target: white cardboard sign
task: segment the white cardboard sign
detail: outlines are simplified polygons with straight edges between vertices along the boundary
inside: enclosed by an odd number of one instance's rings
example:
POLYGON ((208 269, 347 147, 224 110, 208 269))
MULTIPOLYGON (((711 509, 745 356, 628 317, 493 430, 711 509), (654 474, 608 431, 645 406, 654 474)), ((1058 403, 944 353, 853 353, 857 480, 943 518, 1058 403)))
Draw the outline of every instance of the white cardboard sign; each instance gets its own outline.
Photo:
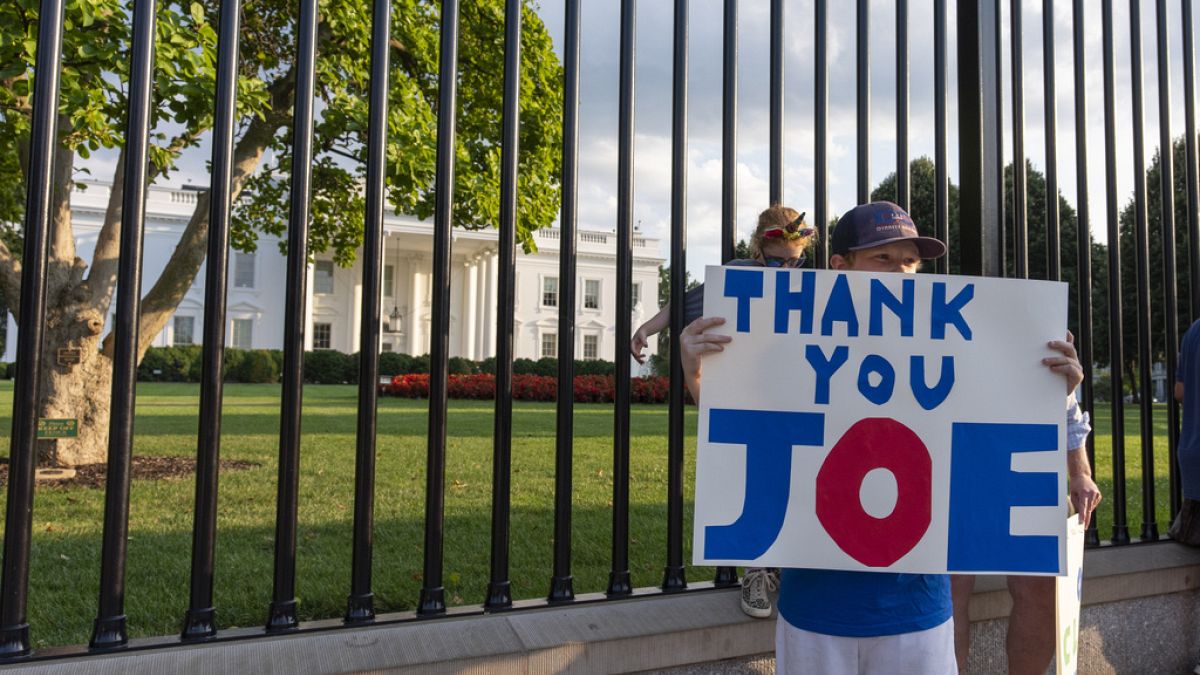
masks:
POLYGON ((696 564, 769 566, 927 573, 996 573, 1061 574, 1066 567, 1065 382, 1040 362, 1056 354, 1046 343, 1065 336, 1068 287, 1063 283, 971 277, 733 267, 707 268, 704 315, 725 317, 726 323, 709 330, 734 337, 723 352, 704 357, 699 418, 693 551, 696 564))
POLYGON ((1085 529, 1077 514, 1068 520, 1067 559, 1066 575, 1056 579, 1056 675, 1074 675, 1078 670, 1078 651, 1083 579, 1083 565, 1085 529))

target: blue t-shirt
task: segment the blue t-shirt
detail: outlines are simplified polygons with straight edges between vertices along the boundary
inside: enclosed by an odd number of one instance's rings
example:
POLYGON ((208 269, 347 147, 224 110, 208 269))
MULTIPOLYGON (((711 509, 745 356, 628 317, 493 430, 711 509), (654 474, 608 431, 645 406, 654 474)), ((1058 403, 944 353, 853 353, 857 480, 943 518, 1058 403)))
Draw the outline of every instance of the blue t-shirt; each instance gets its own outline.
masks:
POLYGON ((1200 320, 1191 325, 1184 335, 1180 349, 1176 376, 1177 382, 1184 384, 1184 398, 1182 404, 1182 426, 1178 450, 1178 457, 1183 496, 1190 500, 1200 500, 1200 320))
POLYGON ((791 625, 800 629, 821 634, 848 637, 879 637, 926 630, 940 625, 950 619, 952 610, 949 575, 936 574, 907 574, 785 568, 781 572, 780 594, 778 601, 779 614, 791 625))

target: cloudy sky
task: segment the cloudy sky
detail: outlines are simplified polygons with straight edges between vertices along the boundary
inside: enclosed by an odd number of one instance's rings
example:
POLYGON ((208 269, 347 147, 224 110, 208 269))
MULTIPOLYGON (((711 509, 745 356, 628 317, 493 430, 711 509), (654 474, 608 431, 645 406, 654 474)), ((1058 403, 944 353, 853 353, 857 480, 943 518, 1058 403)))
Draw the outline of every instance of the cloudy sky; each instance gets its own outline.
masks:
MULTIPOLYGON (((698 275, 706 264, 718 264, 721 193, 721 80, 722 0, 693 0, 690 4, 687 213, 689 270, 698 275)), ((580 123, 580 226, 604 231, 615 228, 616 210, 619 1, 583 0, 580 123)), ((636 82, 635 217, 644 233, 662 238, 661 254, 667 258, 670 216, 671 90, 673 2, 639 2, 636 82)), ((741 237, 752 231, 756 213, 768 204, 769 0, 742 0, 739 12, 738 224, 741 237)), ((811 212, 814 198, 813 0, 785 1, 785 60, 784 203, 811 212)), ((829 14, 829 212, 835 215, 855 204, 855 3, 830 2, 829 14)), ((895 169, 895 11, 893 2, 871 0, 871 185, 876 184, 895 169)), ((910 156, 933 156, 933 0, 910 1, 910 156)), ((1086 2, 1088 174, 1093 232, 1103 242, 1105 221, 1103 76, 1099 3, 1086 2)), ((1054 2, 1060 188, 1068 201, 1076 205, 1074 74, 1071 2, 1054 2)), ((1039 171, 1045 168, 1043 81, 1042 0, 1023 0, 1025 154, 1039 171)), ((1120 204, 1129 199, 1134 185, 1129 4, 1117 2, 1115 9, 1116 117, 1120 204)), ((1159 128, 1154 1, 1142 0, 1142 18, 1146 162, 1157 150, 1159 128)), ((1169 4, 1172 137, 1183 135, 1182 61, 1179 2, 1169 4)), ((949 173, 958 183, 954 2, 948 2, 950 35, 948 89, 949 173)), ((1003 12, 1005 157, 1012 158, 1011 59, 1008 6, 1003 12)), ((169 183, 208 183, 203 164, 209 151, 206 143, 185 158, 169 183)), ((539 11, 561 55, 564 18, 562 0, 540 0, 539 11)), ((94 157, 90 165, 97 177, 111 176, 110 158, 94 157)))
MULTIPOLYGON (((695 273, 719 260, 722 0, 694 0, 690 6, 688 150, 688 267, 695 273)), ((616 211, 617 123, 619 13, 616 2, 584 2, 582 39, 580 217, 585 227, 613 228, 616 211)), ((662 237, 665 258, 670 220, 672 2, 641 2, 638 8, 636 181, 635 214, 645 231, 662 237)), ((755 214, 767 204, 768 185, 769 1, 742 1, 739 16, 738 225, 743 237, 753 229, 755 214)), ((785 3, 785 203, 810 212, 814 198, 813 31, 813 0, 792 0, 785 3)), ((829 213, 838 214, 855 203, 855 3, 829 3, 829 213)), ((895 169, 895 11, 893 2, 871 2, 871 185, 875 185, 895 169)), ((910 2, 910 156, 933 155, 933 1, 910 2)), ((1059 174, 1061 190, 1069 203, 1076 204, 1074 73, 1071 2, 1054 2, 1059 174)), ((1103 76, 1099 3, 1088 2, 1086 46, 1089 160, 1088 188, 1097 238, 1104 240, 1103 76)), ((1023 0, 1025 154, 1039 171, 1045 169, 1042 0, 1023 0)), ((1128 4, 1118 2, 1114 16, 1115 33, 1117 160, 1122 205, 1133 190, 1130 21, 1128 4)), ((1147 163, 1158 147, 1158 86, 1155 2, 1142 2, 1144 104, 1147 163)), ((1183 135, 1182 60, 1179 3, 1169 3, 1172 136, 1183 135)), ((949 169, 952 181, 958 182, 954 1, 949 3, 949 169)), ((1012 130, 1010 17, 1006 6, 1003 12, 1005 157, 1012 158, 1012 130)), ((543 2, 540 13, 561 49, 564 16, 560 2, 543 2)))

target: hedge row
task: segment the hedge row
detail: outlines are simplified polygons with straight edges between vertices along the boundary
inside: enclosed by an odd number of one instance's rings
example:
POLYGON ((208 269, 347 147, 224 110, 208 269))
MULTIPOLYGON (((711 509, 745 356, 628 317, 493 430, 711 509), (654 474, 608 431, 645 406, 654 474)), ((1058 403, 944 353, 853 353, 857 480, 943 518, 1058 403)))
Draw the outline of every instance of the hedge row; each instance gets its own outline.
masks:
MULTIPOLYGON (((496 387, 494 374, 476 374, 450 375, 447 392, 451 399, 494 399, 496 387)), ((524 374, 512 376, 513 400, 549 401, 557 400, 557 377, 524 374)), ((614 377, 610 375, 579 375, 574 378, 572 399, 576 402, 594 402, 605 403, 614 401, 614 377)), ((631 378, 631 403, 666 403, 669 391, 669 378, 661 376, 631 378)), ((429 398, 429 374, 404 374, 393 377, 391 384, 380 386, 383 393, 406 398, 429 398)))
MULTIPOLYGON (((150 347, 138 368, 138 380, 143 381, 170 382, 199 382, 201 373, 201 346, 195 345, 180 347, 150 347)), ((282 350, 246 350, 226 348, 224 360, 225 380, 230 382, 261 383, 278 383, 283 365, 282 350)), ((359 354, 346 354, 331 350, 318 350, 305 353, 304 378, 306 383, 323 384, 358 383, 359 354)), ((380 376, 392 376, 401 374, 430 373, 430 355, 413 356, 393 352, 380 353, 380 376)), ((558 374, 557 359, 545 358, 539 360, 517 359, 513 361, 513 374, 551 376, 558 374)), ((455 376, 495 372, 495 358, 477 362, 453 356, 449 361, 449 372, 455 376)), ((616 369, 612 362, 590 360, 574 362, 576 375, 612 375, 616 369)))

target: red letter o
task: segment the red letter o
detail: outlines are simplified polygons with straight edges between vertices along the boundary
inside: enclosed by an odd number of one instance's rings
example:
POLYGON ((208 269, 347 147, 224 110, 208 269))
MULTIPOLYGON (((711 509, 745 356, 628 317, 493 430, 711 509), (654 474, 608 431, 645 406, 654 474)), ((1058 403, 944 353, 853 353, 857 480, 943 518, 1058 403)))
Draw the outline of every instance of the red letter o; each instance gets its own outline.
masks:
POLYGON ((927 448, 918 436, 906 426, 890 418, 866 418, 852 425, 834 446, 821 467, 816 480, 816 514, 826 531, 841 549, 856 560, 870 567, 888 567, 910 551, 925 534, 931 521, 931 459, 927 448), (868 472, 882 467, 893 473, 898 489, 895 508, 886 518, 876 518, 865 511, 859 498, 862 482, 868 472))

